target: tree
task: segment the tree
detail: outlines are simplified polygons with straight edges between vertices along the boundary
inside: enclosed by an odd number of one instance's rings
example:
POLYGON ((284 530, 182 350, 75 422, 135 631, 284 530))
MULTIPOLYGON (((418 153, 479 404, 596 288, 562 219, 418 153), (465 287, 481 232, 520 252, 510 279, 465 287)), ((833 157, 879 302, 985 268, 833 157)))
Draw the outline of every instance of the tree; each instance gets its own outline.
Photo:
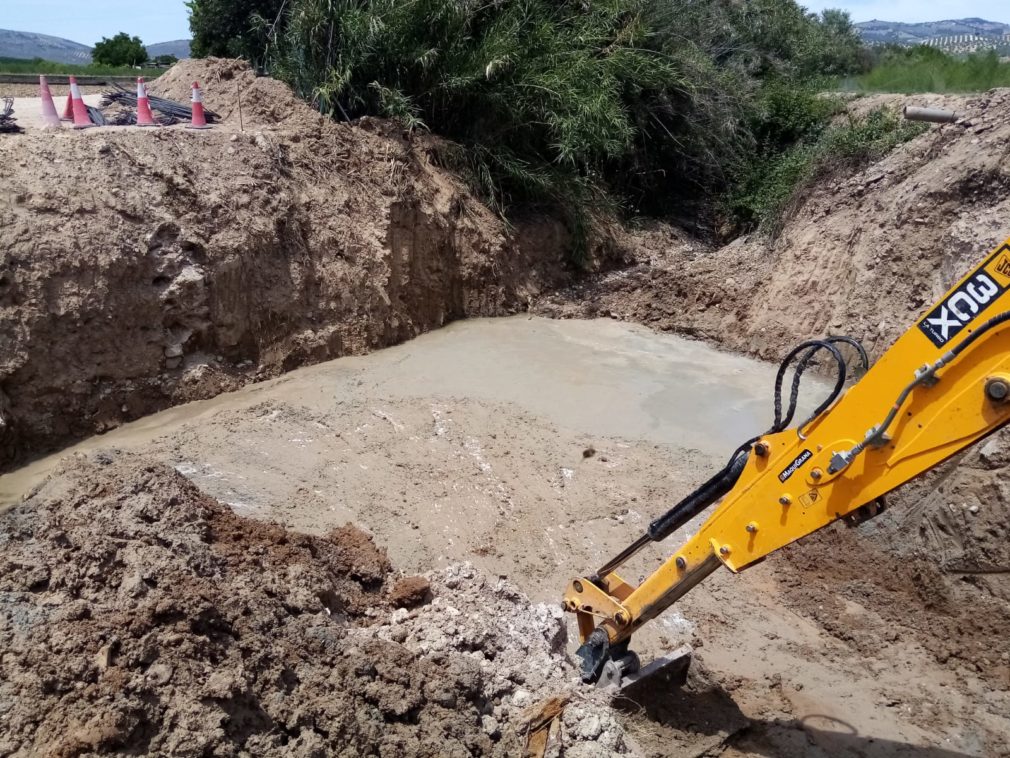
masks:
POLYGON ((161 67, 169 67, 177 63, 179 59, 175 56, 170 54, 158 55, 154 60, 155 64, 161 67))
POLYGON ((864 72, 868 69, 869 53, 865 47, 847 12, 835 8, 823 11, 811 37, 805 60, 810 72, 818 75, 837 76, 864 72))
POLYGON ((131 37, 123 31, 111 38, 104 38, 93 47, 92 56, 95 63, 110 66, 137 66, 146 62, 149 56, 139 37, 131 37))
POLYGON ((187 0, 190 13, 190 28, 192 33, 191 54, 198 58, 210 56, 247 58, 255 64, 262 64, 265 60, 269 33, 284 4, 284 0, 187 0))

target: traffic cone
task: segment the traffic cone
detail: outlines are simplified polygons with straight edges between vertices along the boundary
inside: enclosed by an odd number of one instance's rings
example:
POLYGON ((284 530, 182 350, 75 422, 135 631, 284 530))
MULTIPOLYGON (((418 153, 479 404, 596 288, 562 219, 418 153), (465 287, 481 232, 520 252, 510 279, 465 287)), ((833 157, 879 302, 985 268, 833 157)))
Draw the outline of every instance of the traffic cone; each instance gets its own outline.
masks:
POLYGON ((158 126, 153 117, 143 76, 137 79, 137 98, 138 102, 137 109, 137 126, 158 126))
POLYGON ((75 77, 69 77, 72 101, 73 121, 73 129, 81 129, 93 126, 75 77))
POLYGON ((193 129, 207 129, 212 128, 207 124, 203 103, 202 91, 197 81, 192 84, 192 112, 191 123, 186 127, 193 129))
POLYGON ((63 121, 73 121, 73 104, 72 93, 68 92, 66 103, 61 119, 63 121))
POLYGON ((46 128, 61 128, 62 124, 59 116, 57 113, 51 92, 45 76, 40 75, 40 95, 42 102, 42 117, 46 128))

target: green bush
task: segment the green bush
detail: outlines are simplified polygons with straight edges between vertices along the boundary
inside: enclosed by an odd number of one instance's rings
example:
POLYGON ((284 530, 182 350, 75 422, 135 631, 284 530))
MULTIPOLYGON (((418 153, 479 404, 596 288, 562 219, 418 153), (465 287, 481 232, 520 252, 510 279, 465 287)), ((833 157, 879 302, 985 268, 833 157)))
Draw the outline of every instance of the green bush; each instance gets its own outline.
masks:
POLYGON ((446 152, 442 158, 469 178, 495 206, 502 210, 518 202, 550 203, 567 213, 576 231, 603 198, 599 180, 607 164, 631 151, 637 130, 627 101, 644 93, 686 86, 675 60, 647 48, 640 4, 619 0, 503 0, 495 4, 476 0, 370 0, 303 0, 293 6, 282 35, 276 37, 272 70, 326 113, 341 119, 377 114, 398 119, 411 129, 430 129, 460 147, 446 152))
POLYGON ((194 57, 245 57, 257 65, 264 63, 273 22, 278 19, 282 8, 285 4, 284 0, 187 0, 186 4, 190 13, 190 26, 192 34, 191 53, 194 57))
POLYGON ((133 66, 138 66, 146 62, 149 57, 147 51, 139 37, 129 35, 124 32, 120 32, 111 38, 104 38, 95 44, 92 53, 92 58, 95 64, 112 67, 133 66))
POLYGON ((846 123, 813 130, 791 147, 781 151, 769 151, 752 161, 744 170, 735 190, 727 196, 727 210, 743 227, 758 227, 774 232, 781 222, 783 213, 813 181, 832 171, 857 168, 879 159, 901 144, 924 132, 929 126, 906 121, 893 112, 879 109, 860 119, 849 117, 846 123))

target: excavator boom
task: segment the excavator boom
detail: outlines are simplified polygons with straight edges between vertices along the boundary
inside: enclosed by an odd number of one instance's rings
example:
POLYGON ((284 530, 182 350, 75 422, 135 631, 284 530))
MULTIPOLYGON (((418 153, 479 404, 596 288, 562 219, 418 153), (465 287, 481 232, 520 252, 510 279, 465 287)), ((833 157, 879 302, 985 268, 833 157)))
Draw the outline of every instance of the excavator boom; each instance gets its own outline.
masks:
MULTIPOLYGON (((607 663, 627 659, 627 643, 636 630, 670 606, 722 565, 737 573, 775 551, 839 519, 871 515, 882 497, 1010 421, 1010 341, 1005 333, 1010 327, 1010 240, 985 259, 923 315, 856 384, 841 395, 841 380, 833 403, 797 427, 772 431, 742 445, 724 470, 652 525, 644 536, 594 575, 573 580, 564 594, 564 609, 578 615, 584 680, 596 680, 607 663), (619 567, 647 543, 659 541, 721 497, 721 502, 692 537, 636 587, 617 574, 619 567)), ((801 344, 790 356, 800 359, 799 373, 819 349, 837 357, 839 337, 801 344)), ((790 406, 794 408, 798 376, 790 406)))

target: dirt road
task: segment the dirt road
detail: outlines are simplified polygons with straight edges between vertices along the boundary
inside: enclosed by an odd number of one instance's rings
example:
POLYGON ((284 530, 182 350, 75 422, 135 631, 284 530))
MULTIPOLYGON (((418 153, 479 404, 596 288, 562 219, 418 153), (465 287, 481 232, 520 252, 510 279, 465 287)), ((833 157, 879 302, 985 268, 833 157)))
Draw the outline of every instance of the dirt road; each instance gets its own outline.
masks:
MULTIPOLYGON (((344 359, 308 368, 218 399, 181 407, 89 442, 88 447, 137 450, 169 464, 236 511, 320 535, 350 520, 371 531, 395 564, 411 572, 468 561, 487 576, 505 575, 536 600, 556 602, 566 579, 607 559, 639 534, 649 520, 713 471, 735 437, 761 431, 773 367, 613 322, 550 322, 520 319, 468 322, 370 356, 344 359), (711 398, 734 399, 712 408, 711 398)), ((962 666, 942 666, 912 633, 898 633, 870 602, 842 601, 843 620, 831 625, 816 608, 826 601, 794 590, 819 573, 778 557, 738 577, 721 573, 636 637, 636 647, 647 656, 684 642, 699 644, 699 665, 714 672, 702 725, 695 709, 663 698, 649 705, 651 716, 626 715, 626 726, 645 755, 696 755, 732 739, 734 755, 905 755, 929 746, 936 755, 990 755, 1010 728, 1007 692, 962 666), (877 648, 856 645, 854 628, 878 641, 877 648), (686 741, 671 749, 671 733, 686 741)), ((659 549, 642 556, 630 573, 644 574, 667 553, 659 549)), ((27 484, 17 474, 0 480, 7 492, 27 484)))

